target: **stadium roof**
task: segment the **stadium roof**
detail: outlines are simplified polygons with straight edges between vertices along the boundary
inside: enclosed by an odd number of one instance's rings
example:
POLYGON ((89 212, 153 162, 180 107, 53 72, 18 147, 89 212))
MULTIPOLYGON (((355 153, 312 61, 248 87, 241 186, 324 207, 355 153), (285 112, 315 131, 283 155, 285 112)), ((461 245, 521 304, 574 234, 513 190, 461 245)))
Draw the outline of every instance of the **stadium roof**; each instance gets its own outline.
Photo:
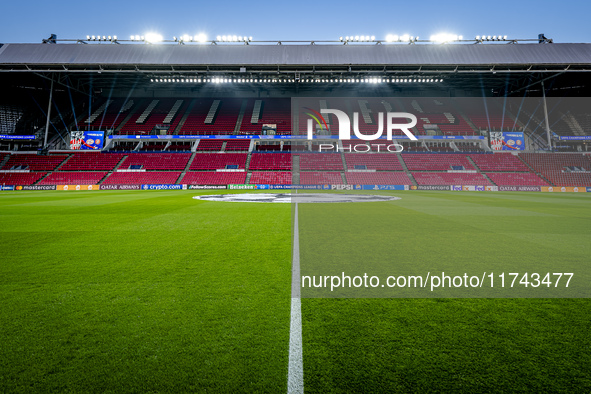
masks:
POLYGON ((331 65, 404 66, 489 66, 493 65, 506 66, 591 66, 591 44, 460 44, 438 45, 187 45, 107 44, 5 44, 0 49, 0 65, 5 69, 11 66, 34 66, 65 65, 70 67, 99 65, 104 66, 205 66, 209 65, 226 66, 238 65, 267 66, 327 66, 331 65))

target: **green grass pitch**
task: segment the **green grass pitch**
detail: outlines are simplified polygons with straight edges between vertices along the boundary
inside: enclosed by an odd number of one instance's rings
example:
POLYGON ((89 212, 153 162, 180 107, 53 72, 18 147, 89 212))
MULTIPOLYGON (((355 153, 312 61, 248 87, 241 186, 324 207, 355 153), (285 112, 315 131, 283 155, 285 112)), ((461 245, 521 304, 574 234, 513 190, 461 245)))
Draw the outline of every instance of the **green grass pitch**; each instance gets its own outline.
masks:
MULTIPOLYGON (((288 204, 215 203, 192 200, 200 192, 180 191, 22 192, 0 193, 0 392, 285 392, 287 384, 291 269, 291 210, 288 204)), ((587 299, 302 298, 304 373, 305 392, 591 392, 591 302, 587 299)), ((591 194, 408 192, 391 192, 403 198, 396 202, 300 206, 300 240, 303 269, 321 244, 337 261, 344 262, 353 242, 331 243, 330 228, 357 233, 357 246, 369 243, 371 232, 387 230, 396 243, 377 242, 371 250, 383 258, 395 246, 397 261, 425 270, 446 259, 481 265, 494 264, 496 245, 510 236, 520 242, 502 253, 520 262, 534 261, 589 264, 591 253, 591 194), (432 247, 416 247, 426 237, 432 247)))

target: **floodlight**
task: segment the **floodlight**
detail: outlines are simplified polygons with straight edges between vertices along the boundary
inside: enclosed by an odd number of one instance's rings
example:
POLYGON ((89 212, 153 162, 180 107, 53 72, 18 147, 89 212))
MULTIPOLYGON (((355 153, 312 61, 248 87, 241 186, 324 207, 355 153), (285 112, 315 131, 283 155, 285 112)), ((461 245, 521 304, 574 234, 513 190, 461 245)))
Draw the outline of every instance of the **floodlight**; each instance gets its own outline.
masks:
POLYGON ((507 40, 507 35, 504 35, 503 38, 505 40, 507 40))
POLYGON ((372 35, 371 37, 371 41, 375 41, 375 39, 376 37, 372 35))
POLYGON ((200 33, 194 37, 195 39, 195 41, 203 43, 207 41, 207 37, 204 33, 200 33))
POLYGON ((359 41, 359 36, 355 36, 355 41, 359 41))
POLYGON ((410 38, 408 34, 405 34, 400 37, 400 41, 404 41, 403 42, 409 41, 409 37, 410 38))

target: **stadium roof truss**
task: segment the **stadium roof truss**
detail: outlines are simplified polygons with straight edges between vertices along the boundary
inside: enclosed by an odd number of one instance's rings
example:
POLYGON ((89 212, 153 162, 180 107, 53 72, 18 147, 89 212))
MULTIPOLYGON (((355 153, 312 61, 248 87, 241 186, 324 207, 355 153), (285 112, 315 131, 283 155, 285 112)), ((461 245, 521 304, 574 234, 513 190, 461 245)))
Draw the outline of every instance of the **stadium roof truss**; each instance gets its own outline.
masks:
POLYGON ((402 45, 202 45, 68 44, 5 44, 0 47, 0 73, 31 73, 63 83, 80 91, 90 93, 92 89, 112 87, 116 83, 118 88, 139 88, 182 87, 200 89, 206 84, 220 81, 231 83, 233 90, 251 90, 260 84, 266 86, 272 83, 275 90, 304 91, 312 89, 345 86, 353 80, 387 82, 386 85, 366 85, 367 89, 382 90, 403 88, 414 82, 413 88, 482 90, 498 95, 518 92, 542 81, 560 76, 569 82, 565 85, 585 86, 591 66, 591 44, 561 44, 544 42, 539 44, 496 43, 492 44, 402 45), (436 84, 420 85, 420 82, 434 82, 436 84), (233 82, 247 82, 241 85, 233 82))

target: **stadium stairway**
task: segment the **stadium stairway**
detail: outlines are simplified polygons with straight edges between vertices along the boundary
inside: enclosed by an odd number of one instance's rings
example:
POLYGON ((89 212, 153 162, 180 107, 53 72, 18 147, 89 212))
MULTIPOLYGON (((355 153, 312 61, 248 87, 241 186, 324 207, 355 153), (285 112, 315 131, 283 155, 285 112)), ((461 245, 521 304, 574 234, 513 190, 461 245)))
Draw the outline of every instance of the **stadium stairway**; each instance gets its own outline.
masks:
POLYGON ((300 156, 298 155, 292 155, 292 183, 295 184, 300 184, 300 156))
POLYGON ((401 165, 404 171, 407 175, 415 187, 416 186, 418 185, 412 174, 409 170, 400 153, 396 153, 396 154, 401 165))
POLYGON ((196 152, 193 152, 190 157, 185 168, 177 180, 176 184, 181 184, 182 181, 186 174, 189 170, 194 159, 196 155, 196 152))
POLYGON ((194 107, 197 100, 193 99, 189 104, 186 109, 184 113, 176 127, 175 130, 172 131, 171 135, 178 135, 180 131, 184 125, 187 119, 194 107))
POLYGON ((245 184, 250 184, 250 180, 252 175, 252 172, 247 172, 247 175, 245 180, 245 184))
POLYGON ((242 102, 239 114, 236 123, 233 133, 234 135, 238 135, 240 130, 246 109, 248 101, 249 100, 245 99, 242 102))
POLYGON ((466 155, 467 160, 472 164, 479 174, 480 174, 486 179, 493 185, 498 186, 498 185, 489 178, 487 174, 481 171, 481 170, 472 158, 468 155, 466 155))
POLYGON ((525 160, 519 155, 518 154, 519 159, 534 173, 549 184, 550 185, 555 187, 556 186, 554 183, 550 182, 548 178, 547 178, 542 174, 538 172, 525 160))
POLYGON ((98 185, 100 185, 121 166, 128 156, 129 155, 124 155, 114 168, 110 171, 98 182, 98 185))
POLYGON ((223 143, 220 151, 223 152, 225 151, 227 143, 227 141, 224 141, 223 143))
POLYGON ((126 124, 135 113, 139 107, 143 104, 144 100, 137 100, 137 103, 135 103, 135 106, 129 109, 127 114, 125 117, 115 129, 115 134, 118 134, 120 131, 126 124))

